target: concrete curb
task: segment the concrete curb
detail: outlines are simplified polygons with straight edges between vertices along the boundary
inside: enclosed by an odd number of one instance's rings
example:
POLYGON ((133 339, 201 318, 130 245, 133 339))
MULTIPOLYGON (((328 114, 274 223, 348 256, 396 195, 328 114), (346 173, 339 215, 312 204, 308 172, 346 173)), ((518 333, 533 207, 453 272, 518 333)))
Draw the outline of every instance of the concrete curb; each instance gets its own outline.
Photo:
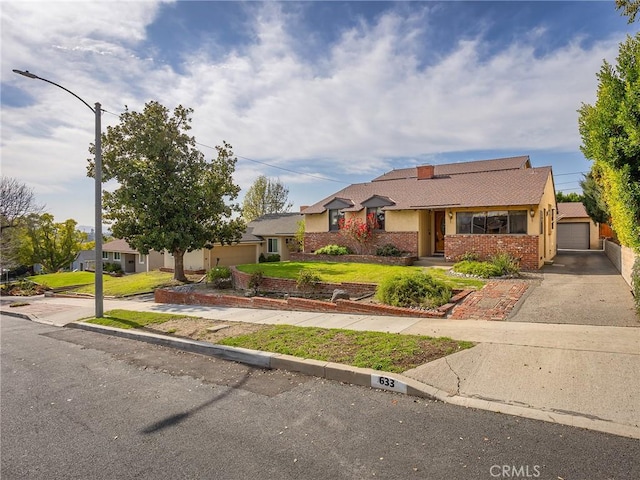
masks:
MULTIPOLYGON (((287 370, 336 381, 441 401, 445 403, 564 425, 592 430, 615 435, 640 439, 640 428, 601 419, 590 418, 582 415, 543 410, 495 401, 449 394, 445 391, 399 374, 370 369, 354 367, 340 364, 296 357, 292 356, 213 344, 206 342, 177 338, 146 332, 128 330, 80 322, 72 322, 65 327, 107 334, 220 358, 262 368, 287 370), (389 388, 376 382, 380 378, 391 380, 397 388, 389 388)), ((22 318, 32 319, 21 313, 22 318)))
POLYGON ((0 312, 2 316, 3 315, 29 320, 34 322, 41 323, 49 324, 49 323, 40 318, 35 315, 26 313, 8 311, 4 309, 0 312))

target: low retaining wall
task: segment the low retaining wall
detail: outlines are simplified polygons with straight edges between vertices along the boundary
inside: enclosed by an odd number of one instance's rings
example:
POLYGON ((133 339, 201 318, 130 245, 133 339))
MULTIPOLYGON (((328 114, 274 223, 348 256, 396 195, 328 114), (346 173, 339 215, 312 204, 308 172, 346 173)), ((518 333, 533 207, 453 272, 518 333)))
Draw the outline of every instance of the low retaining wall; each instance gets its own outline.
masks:
MULTIPOLYGON (((315 285, 312 291, 307 293, 326 295, 331 295, 335 289, 340 289, 346 291, 352 298, 375 293, 376 289, 376 284, 360 283, 326 283, 320 282, 315 285)), ((300 294, 296 280, 280 278, 264 277, 262 282, 259 287, 259 291, 270 293, 279 293, 300 294)), ((249 283, 251 275, 243 272, 238 271, 235 267, 231 267, 233 284, 236 289, 247 290, 251 290, 249 283)))
POLYGON ((628 285, 631 286, 632 282, 631 277, 632 270, 636 257, 636 255, 632 249, 628 247, 622 246, 605 239, 604 244, 604 249, 605 253, 619 272, 628 285))
POLYGON ((409 256, 397 257, 370 255, 331 255, 304 253, 290 253, 290 261, 315 262, 319 261, 328 262, 363 263, 403 266, 412 266, 416 258, 417 257, 409 256))
POLYGON ((155 303, 163 303, 197 305, 204 305, 291 311, 304 311, 326 313, 347 313, 427 318, 444 318, 452 308, 472 291, 467 290, 456 293, 452 298, 450 303, 444 305, 435 310, 424 310, 395 307, 384 305, 363 303, 350 300, 337 300, 336 303, 302 298, 293 297, 286 299, 277 299, 262 297, 245 297, 193 291, 179 287, 172 289, 155 289, 155 303))

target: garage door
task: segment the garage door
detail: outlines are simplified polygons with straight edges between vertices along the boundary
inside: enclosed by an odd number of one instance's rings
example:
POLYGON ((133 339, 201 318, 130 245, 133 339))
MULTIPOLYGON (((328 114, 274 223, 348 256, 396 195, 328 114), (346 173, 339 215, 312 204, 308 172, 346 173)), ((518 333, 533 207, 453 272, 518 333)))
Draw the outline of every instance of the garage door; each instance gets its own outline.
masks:
POLYGON ((589 223, 577 223, 558 223, 557 240, 559 249, 589 249, 589 223))

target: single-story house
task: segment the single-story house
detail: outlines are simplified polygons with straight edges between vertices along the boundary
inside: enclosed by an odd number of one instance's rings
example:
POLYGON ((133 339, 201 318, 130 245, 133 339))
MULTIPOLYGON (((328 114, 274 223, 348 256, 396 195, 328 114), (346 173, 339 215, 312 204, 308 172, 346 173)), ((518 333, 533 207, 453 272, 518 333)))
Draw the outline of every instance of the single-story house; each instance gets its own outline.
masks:
MULTIPOLYGON (((247 228, 239 242, 231 245, 225 245, 215 244, 212 249, 200 249, 185 253, 183 262, 185 271, 206 271, 218 265, 223 266, 230 266, 251 263, 258 263, 261 253, 265 256, 276 254, 280 255, 280 259, 284 261, 289 259, 289 252, 297 248, 295 237, 299 222, 304 220, 304 216, 300 213, 278 213, 265 215, 248 223, 247 228)), ((164 269, 174 269, 174 258, 169 252, 164 255, 164 269)))
MULTIPOLYGON (((132 248, 124 239, 116 239, 103 244, 102 249, 102 254, 103 264, 110 263, 120 264, 124 273, 138 273, 156 270, 162 267, 164 262, 163 257, 163 253, 152 250, 147 254, 143 254, 132 248)), ((93 268, 94 261, 91 265, 93 268)))
POLYGON ((92 269, 95 262, 95 250, 81 250, 76 256, 70 266, 70 271, 83 271, 87 269, 92 269))
POLYGON ((555 257, 557 248, 556 237, 557 208, 552 170, 549 166, 532 168, 529 156, 515 157, 438 165, 426 165, 393 170, 378 177, 367 183, 353 184, 304 209, 305 225, 305 252, 312 252, 328 244, 350 245, 339 231, 339 218, 357 217, 364 221, 370 215, 374 215, 378 225, 375 237, 375 246, 390 244, 416 257, 444 255, 450 261, 470 251, 485 257, 500 252, 506 252, 520 259, 523 269, 537 269, 555 257))
POLYGON ((558 202, 558 225, 557 240, 559 249, 601 249, 599 234, 600 229, 599 224, 595 223, 589 216, 583 204, 579 202, 558 202))

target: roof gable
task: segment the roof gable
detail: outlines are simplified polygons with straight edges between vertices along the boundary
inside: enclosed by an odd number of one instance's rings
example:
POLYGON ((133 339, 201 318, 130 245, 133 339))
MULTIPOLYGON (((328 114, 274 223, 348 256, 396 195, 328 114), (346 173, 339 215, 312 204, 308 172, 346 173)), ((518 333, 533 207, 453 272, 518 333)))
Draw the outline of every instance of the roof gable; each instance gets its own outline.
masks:
POLYGON ((579 202, 557 202, 558 210, 558 218, 588 218, 589 216, 583 203, 579 202))

